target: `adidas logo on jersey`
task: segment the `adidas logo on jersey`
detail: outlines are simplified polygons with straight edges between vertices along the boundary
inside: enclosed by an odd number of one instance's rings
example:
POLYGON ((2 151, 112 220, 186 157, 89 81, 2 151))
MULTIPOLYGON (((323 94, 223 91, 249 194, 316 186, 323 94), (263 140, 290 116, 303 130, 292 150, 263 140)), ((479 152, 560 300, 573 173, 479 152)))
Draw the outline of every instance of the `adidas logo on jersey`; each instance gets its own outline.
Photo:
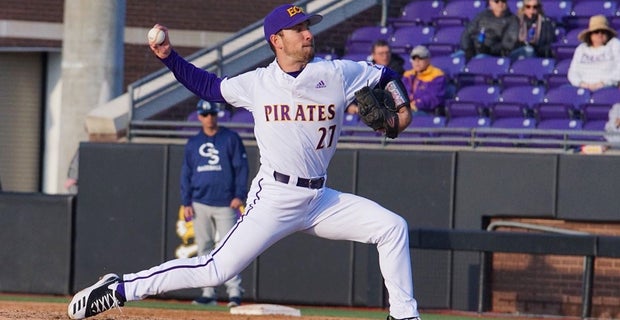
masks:
POLYGON ((315 87, 315 88, 319 89, 317 88, 325 88, 326 86, 326 85, 323 80, 322 80, 318 82, 315 87))

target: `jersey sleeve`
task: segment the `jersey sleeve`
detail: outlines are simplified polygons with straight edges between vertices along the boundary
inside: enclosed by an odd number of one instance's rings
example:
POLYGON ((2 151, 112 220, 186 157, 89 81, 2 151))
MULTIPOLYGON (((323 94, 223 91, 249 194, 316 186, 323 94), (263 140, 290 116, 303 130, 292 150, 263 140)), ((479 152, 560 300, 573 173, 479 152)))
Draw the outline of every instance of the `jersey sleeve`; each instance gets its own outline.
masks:
POLYGON ((362 61, 358 62, 347 60, 336 60, 340 62, 340 68, 342 69, 346 99, 349 103, 353 101, 355 92, 366 86, 373 88, 378 84, 382 76, 384 70, 383 66, 371 64, 371 63, 362 61))
POLYGON ((213 102, 225 102, 220 91, 220 87, 221 79, 214 74, 195 66, 180 56, 174 49, 167 58, 161 60, 173 73, 176 79, 190 91, 203 99, 213 102))
POLYGON ((255 81, 260 81, 260 77, 256 75, 257 71, 249 72, 233 77, 223 79, 220 85, 221 94, 228 103, 236 107, 244 107, 251 111, 252 111, 253 101, 251 101, 251 93, 255 85, 255 81))

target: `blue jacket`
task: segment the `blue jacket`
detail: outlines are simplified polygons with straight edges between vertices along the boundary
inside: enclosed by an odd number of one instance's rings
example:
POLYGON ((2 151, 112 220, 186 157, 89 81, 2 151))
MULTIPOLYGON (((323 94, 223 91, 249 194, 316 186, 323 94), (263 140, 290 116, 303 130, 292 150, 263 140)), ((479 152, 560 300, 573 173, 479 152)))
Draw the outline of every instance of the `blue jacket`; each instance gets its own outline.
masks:
POLYGON ((202 130, 188 140, 185 147, 184 158, 181 173, 181 191, 182 205, 189 206, 193 201, 212 206, 229 206, 232 199, 236 197, 244 201, 247 194, 248 166, 246 151, 239 135, 230 129, 219 127, 217 133, 213 136, 207 136, 202 130))

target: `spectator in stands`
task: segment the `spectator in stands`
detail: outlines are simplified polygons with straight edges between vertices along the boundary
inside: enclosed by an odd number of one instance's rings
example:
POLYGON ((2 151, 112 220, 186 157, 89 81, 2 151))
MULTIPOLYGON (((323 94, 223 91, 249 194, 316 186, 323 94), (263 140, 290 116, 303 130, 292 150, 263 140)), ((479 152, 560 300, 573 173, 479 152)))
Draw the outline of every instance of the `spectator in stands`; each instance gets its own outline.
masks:
POLYGON ((608 121, 605 125, 605 131, 612 134, 605 135, 606 140, 609 142, 620 146, 620 103, 615 103, 612 107, 609 112, 609 116, 608 121))
POLYGON ((412 69, 405 71, 403 78, 403 82, 405 85, 411 102, 410 104, 412 111, 423 113, 435 113, 440 112, 443 106, 445 97, 445 89, 446 77, 443 71, 431 64, 431 52, 424 46, 419 45, 413 48, 410 54, 410 58, 412 63, 412 69))
POLYGON ((555 22, 544 15, 543 7, 539 0, 525 0, 522 5, 517 14, 519 21, 518 42, 512 56, 513 60, 516 58, 533 57, 552 57, 551 45, 555 40, 555 22))
POLYGON ((386 66, 393 70, 402 76, 404 72, 404 64, 405 62, 398 54, 392 53, 391 49, 387 41, 380 39, 373 43, 371 50, 371 58, 373 63, 386 66))
POLYGON ((469 60, 473 57, 492 56, 505 57, 510 57, 518 40, 519 24, 518 18, 511 12, 505 0, 488 0, 488 9, 481 12, 471 21, 467 25, 461 36, 461 50, 460 54, 464 54, 466 59, 469 60))
POLYGON ((588 28, 579 33, 578 38, 582 43, 576 48, 570 65, 568 71, 568 80, 574 86, 583 88, 594 91, 604 87, 613 86, 617 86, 620 81, 620 40, 616 39, 617 32, 609 26, 607 18, 603 15, 595 15, 590 18, 588 28))
MULTIPOLYGON (((189 139, 185 147, 184 159, 181 172, 181 199, 186 221, 194 219, 193 227, 199 255, 205 255, 215 248, 216 239, 216 232, 222 238, 234 225, 237 219, 235 210, 239 210, 243 205, 247 193, 248 175, 248 164, 245 149, 241 139, 237 133, 224 127, 219 127, 217 121, 219 110, 218 105, 201 99, 197 105, 198 118, 202 125, 201 130, 194 136, 189 139)), ((229 297, 229 307, 234 307, 240 305, 243 291, 241 284, 241 277, 237 274, 225 283, 229 297)), ((216 305, 215 287, 207 287, 203 289, 202 295, 194 300, 193 304, 210 305, 216 305)))
MULTIPOLYGON (((404 60, 397 54, 392 53, 388 42, 381 39, 374 42, 371 48, 371 57, 372 63, 387 66, 394 71, 402 76, 404 73, 404 60)), ((358 107, 354 100, 346 109, 346 113, 351 114, 358 114, 358 107)))

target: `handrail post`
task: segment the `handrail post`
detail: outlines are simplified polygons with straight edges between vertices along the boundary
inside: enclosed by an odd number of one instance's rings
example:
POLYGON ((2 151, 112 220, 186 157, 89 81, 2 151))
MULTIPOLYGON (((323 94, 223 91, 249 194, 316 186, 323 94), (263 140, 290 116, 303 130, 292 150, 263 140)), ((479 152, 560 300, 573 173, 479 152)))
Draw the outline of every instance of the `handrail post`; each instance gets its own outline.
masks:
POLYGON ((588 319, 591 315, 592 301, 592 297, 594 274, 594 264, 595 256, 584 256, 584 268, 582 290, 582 319, 588 319))
POLYGON ((127 138, 131 143, 132 135, 131 128, 132 122, 134 119, 135 95, 134 97, 134 86, 135 85, 132 84, 128 85, 129 107, 128 113, 127 134, 127 138))
POLYGON ((217 50, 217 74, 219 77, 223 77, 223 48, 221 45, 217 50))
POLYGON ((484 251, 479 251, 479 268, 478 291, 478 306, 477 310, 480 315, 485 311, 486 305, 486 289, 485 285, 486 281, 485 282, 486 277, 487 253, 484 251))
POLYGON ((382 0, 382 4, 381 21, 380 23, 382 27, 386 27, 387 25, 387 20, 389 4, 389 0, 382 0))

